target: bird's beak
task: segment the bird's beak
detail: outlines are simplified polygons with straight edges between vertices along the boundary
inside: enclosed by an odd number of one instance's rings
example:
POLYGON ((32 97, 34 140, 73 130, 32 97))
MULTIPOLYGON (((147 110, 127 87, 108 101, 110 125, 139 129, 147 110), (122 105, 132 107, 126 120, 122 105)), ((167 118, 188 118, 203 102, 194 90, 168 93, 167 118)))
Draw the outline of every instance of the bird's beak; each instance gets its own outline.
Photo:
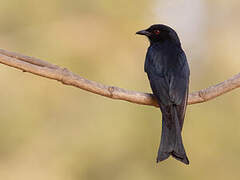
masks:
POLYGON ((137 32, 136 33, 136 34, 141 35, 150 36, 152 34, 146 30, 142 30, 137 32))

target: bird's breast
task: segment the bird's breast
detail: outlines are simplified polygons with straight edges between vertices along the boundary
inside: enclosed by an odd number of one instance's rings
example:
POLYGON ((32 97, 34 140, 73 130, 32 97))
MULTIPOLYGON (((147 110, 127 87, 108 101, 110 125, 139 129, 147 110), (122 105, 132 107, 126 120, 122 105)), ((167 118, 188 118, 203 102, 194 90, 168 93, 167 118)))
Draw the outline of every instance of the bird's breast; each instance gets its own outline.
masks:
POLYGON ((174 72, 180 65, 180 64, 177 52, 170 49, 162 48, 149 48, 146 58, 145 65, 145 70, 146 72, 151 71, 149 72, 154 72, 157 74, 162 76, 167 75, 170 73, 174 73, 174 72))

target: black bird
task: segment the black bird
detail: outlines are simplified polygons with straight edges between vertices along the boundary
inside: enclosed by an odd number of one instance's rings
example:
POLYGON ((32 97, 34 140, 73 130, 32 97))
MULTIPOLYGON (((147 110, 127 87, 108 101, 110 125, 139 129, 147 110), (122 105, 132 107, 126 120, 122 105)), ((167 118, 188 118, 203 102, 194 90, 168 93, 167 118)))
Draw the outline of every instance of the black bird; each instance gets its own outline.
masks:
POLYGON ((162 114, 162 132, 160 146, 158 151, 157 162, 163 161, 171 155, 178 160, 186 164, 190 164, 183 145, 181 133, 182 129, 187 105, 189 84, 189 78, 190 72, 186 56, 181 46, 181 44, 177 34, 173 29, 165 25, 160 24, 156 24, 145 30, 138 31, 136 34, 147 36, 150 42, 150 45, 147 52, 145 62, 144 69, 148 76, 153 93, 159 104, 162 114))

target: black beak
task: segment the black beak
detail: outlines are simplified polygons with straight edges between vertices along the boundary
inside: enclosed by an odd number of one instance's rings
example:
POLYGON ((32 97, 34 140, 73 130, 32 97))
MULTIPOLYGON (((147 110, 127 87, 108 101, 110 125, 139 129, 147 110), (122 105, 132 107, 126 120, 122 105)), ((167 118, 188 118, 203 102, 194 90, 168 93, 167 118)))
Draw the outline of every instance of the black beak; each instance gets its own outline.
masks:
POLYGON ((136 33, 136 34, 141 35, 150 36, 152 34, 146 30, 142 30, 137 32, 136 33))

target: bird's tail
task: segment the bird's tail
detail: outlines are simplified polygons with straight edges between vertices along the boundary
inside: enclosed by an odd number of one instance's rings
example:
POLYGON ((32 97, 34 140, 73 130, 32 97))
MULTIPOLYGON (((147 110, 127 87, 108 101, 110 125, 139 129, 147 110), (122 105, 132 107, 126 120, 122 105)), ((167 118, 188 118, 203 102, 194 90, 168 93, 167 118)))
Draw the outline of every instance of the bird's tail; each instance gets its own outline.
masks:
POLYGON ((160 146, 158 152, 157 163, 166 159, 171 155, 176 159, 186 164, 190 164, 188 159, 182 142, 181 129, 180 127, 176 109, 176 106, 171 106, 170 109, 170 116, 165 116, 163 112, 162 129, 161 141, 160 146))

